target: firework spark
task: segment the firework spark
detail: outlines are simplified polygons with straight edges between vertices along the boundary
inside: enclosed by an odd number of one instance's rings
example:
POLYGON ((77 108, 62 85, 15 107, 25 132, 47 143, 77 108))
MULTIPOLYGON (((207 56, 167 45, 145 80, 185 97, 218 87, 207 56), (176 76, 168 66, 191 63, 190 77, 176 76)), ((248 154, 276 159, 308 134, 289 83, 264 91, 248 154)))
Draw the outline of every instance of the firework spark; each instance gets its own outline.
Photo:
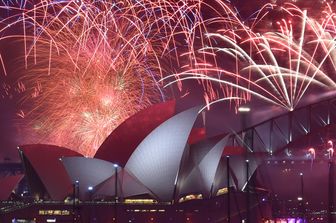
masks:
MULTIPOLYGON (((231 7, 219 0, 211 4, 207 4, 202 1, 116 1, 118 2, 85 0, 43 1, 36 3, 27 1, 13 2, 5 2, 0 8, 8 14, 2 21, 0 28, 1 37, 0 41, 4 42, 11 38, 17 40, 23 47, 23 68, 14 88, 23 95, 21 102, 22 109, 16 114, 22 119, 21 124, 22 135, 27 136, 24 143, 48 143, 75 149, 85 155, 92 156, 105 138, 124 120, 138 111, 154 103, 164 99, 160 79, 172 71, 176 71, 191 63, 202 68, 196 48, 211 43, 202 35, 214 26, 227 29, 239 19, 231 7), (16 30, 15 34, 8 34, 12 26, 16 30), (202 10, 207 12, 208 18, 203 17, 202 10)), ((2 67, 5 71, 5 64, 0 56, 2 67)), ((6 84, 6 95, 10 91, 6 84)))
POLYGON ((149 32, 148 25, 134 19, 131 11, 135 9, 124 5, 103 4, 90 2, 70 1, 68 2, 49 2, 36 5, 30 10, 22 14, 25 73, 19 80, 24 86, 24 97, 22 103, 25 113, 23 121, 24 129, 23 134, 28 136, 34 143, 41 142, 54 144, 76 149, 82 153, 91 156, 110 132, 129 116, 162 98, 160 90, 156 80, 160 75, 160 69, 154 53, 160 49, 154 49, 155 42, 145 36, 149 32))
POLYGON ((214 44, 208 46, 204 45, 194 50, 208 58, 212 54, 213 61, 206 59, 203 67, 192 67, 184 71, 162 78, 169 81, 166 86, 182 81, 194 79, 201 81, 205 91, 205 101, 212 104, 218 101, 235 96, 236 106, 250 100, 252 96, 256 97, 289 110, 293 110, 311 89, 336 89, 335 77, 336 65, 334 12, 325 10, 326 17, 319 21, 310 17, 306 10, 301 10, 290 3, 281 8, 287 16, 276 22, 278 28, 274 30, 257 29, 259 22, 277 6, 269 4, 256 13, 256 17, 250 24, 236 21, 233 29, 224 31, 219 29, 215 32, 204 33, 204 37, 214 44), (214 86, 220 85, 219 90, 214 86), (171 80, 172 76, 176 79, 171 80))
MULTIPOLYGON (((16 15, 8 17, 2 24, 10 24, 3 27, 0 32, 4 33, 9 27, 17 25, 23 29, 22 33, 18 35, 24 46, 24 75, 19 79, 18 84, 24 93, 22 104, 23 109, 19 113, 23 118, 23 135, 29 135, 30 142, 37 142, 50 143, 75 149, 86 155, 94 155, 95 151, 111 131, 129 116, 157 101, 162 100, 163 96, 157 80, 162 74, 159 58, 165 47, 161 39, 165 35, 164 31, 170 19, 155 11, 161 7, 142 3, 121 2, 113 3, 101 1, 43 1, 37 4, 27 3, 16 8, 16 15), (152 18, 156 16, 161 18, 152 18)), ((3 36, 2 41, 16 36, 3 36)))

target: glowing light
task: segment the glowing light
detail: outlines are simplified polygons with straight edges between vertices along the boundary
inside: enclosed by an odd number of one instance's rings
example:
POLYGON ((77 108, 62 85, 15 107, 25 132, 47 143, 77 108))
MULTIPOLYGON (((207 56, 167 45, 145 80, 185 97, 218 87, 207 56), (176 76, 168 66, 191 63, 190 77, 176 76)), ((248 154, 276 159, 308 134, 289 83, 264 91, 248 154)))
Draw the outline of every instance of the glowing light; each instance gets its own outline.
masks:
POLYGON ((248 107, 239 107, 238 110, 240 112, 250 112, 251 109, 248 107))
POLYGON ((125 199, 124 203, 129 204, 153 204, 157 203, 157 201, 152 199, 125 199))
POLYGON ((309 154, 312 159, 315 159, 315 149, 313 148, 309 148, 308 151, 309 154))
POLYGON ((331 159, 333 157, 334 151, 333 144, 332 140, 328 140, 327 143, 328 149, 327 150, 329 159, 331 159))

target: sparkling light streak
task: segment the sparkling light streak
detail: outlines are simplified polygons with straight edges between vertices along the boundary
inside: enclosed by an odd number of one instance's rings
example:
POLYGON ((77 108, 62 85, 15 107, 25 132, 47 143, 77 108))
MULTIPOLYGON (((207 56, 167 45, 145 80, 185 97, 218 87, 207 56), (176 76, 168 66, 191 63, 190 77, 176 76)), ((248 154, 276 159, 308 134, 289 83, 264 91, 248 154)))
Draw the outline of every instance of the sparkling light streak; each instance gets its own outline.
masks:
POLYGON ((326 18, 318 20, 309 16, 309 12, 302 10, 291 4, 285 4, 281 9, 284 13, 283 18, 276 22, 277 27, 270 30, 258 29, 258 23, 277 6, 269 4, 259 11, 251 24, 236 21, 234 29, 230 30, 220 30, 204 33, 204 37, 213 45, 203 45, 193 50, 204 56, 206 62, 201 66, 194 66, 181 72, 165 77, 164 80, 170 80, 165 86, 168 86, 177 82, 195 79, 200 81, 205 91, 206 101, 215 101, 219 98, 229 98, 234 96, 240 99, 235 99, 237 108, 243 102, 251 100, 252 96, 262 100, 282 107, 291 111, 297 107, 306 94, 315 89, 336 91, 335 73, 336 69, 335 32, 335 17, 333 11, 324 11, 326 18), (220 86, 221 91, 215 88, 216 84, 220 86), (212 55, 210 61, 208 55, 212 55), (177 80, 171 80, 172 76, 177 80))
MULTIPOLYGON (((36 1, 6 2, 0 9, 9 15, 0 22, 0 43, 17 40, 23 49, 20 76, 14 85, 6 86, 6 94, 21 93, 21 110, 16 113, 21 119, 19 126, 24 138, 24 143, 44 143, 53 144, 74 149, 88 156, 92 156, 103 141, 121 122, 138 111, 164 99, 160 79, 174 71, 181 69, 186 64, 195 64, 199 67, 207 66, 197 62, 194 47, 202 46, 209 43, 202 35, 211 26, 217 24, 224 29, 230 28, 238 17, 231 7, 221 1, 215 1, 210 4, 200 1, 132 1, 52 0, 36 1), (202 10, 209 12, 209 18, 203 18, 202 10)), ((3 60, 0 56, 2 67, 6 72, 3 60)))

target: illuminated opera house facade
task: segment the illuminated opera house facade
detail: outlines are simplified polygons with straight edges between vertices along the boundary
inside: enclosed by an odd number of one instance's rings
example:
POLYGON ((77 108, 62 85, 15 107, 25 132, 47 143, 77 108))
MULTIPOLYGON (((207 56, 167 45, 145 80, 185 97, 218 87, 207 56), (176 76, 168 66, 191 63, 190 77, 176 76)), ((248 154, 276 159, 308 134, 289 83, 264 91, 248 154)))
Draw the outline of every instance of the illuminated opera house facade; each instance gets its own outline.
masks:
MULTIPOLYGON (((72 150, 55 146, 38 144, 20 146, 19 150, 31 194, 35 200, 35 204, 17 211, 6 213, 7 219, 33 219, 37 221, 45 222, 49 219, 63 222, 67 220, 82 222, 111 222, 120 220, 122 222, 138 222, 159 219, 169 222, 196 221, 202 222, 223 218, 227 209, 223 205, 223 195, 228 193, 228 187, 237 190, 235 198, 243 196, 239 191, 243 191, 248 178, 252 175, 260 160, 256 157, 249 157, 241 150, 235 150, 228 142, 228 135, 222 135, 210 138, 206 138, 205 128, 193 127, 197 118, 201 119, 199 113, 201 106, 192 107, 176 113, 176 101, 169 101, 151 107, 131 117, 119 126, 104 142, 98 150, 94 158, 87 158, 72 150), (210 207, 210 212, 216 212, 220 214, 204 215, 202 209, 210 207), (249 159, 249 176, 246 175, 246 159, 249 159), (96 206, 95 211, 84 211, 91 206, 96 206), (40 207, 39 202, 45 204, 40 207)), ((232 196, 232 213, 239 211, 244 212, 244 198, 240 208, 232 196)), ((251 202, 255 202, 254 197, 251 192, 251 202)), ((236 218, 238 214, 232 214, 232 219, 236 218)), ((254 214, 254 218, 261 217, 254 214)))
MULTIPOLYGON (((333 109, 325 110, 324 106, 335 106, 335 99, 304 107, 265 121, 234 134, 224 134, 207 138, 206 129, 194 123, 202 122, 202 114, 198 106, 177 111, 175 101, 170 101, 155 105, 132 116, 112 132, 99 148, 94 158, 89 158, 69 149, 50 145, 22 145, 19 149, 30 194, 33 199, 28 202, 22 202, 22 207, 3 207, 2 222, 53 222, 210 222, 264 222, 283 211, 280 207, 274 211, 275 204, 269 201, 279 196, 288 197, 290 192, 297 200, 291 201, 297 213, 304 215, 304 210, 308 209, 311 189, 307 183, 304 189, 300 187, 303 177, 301 173, 310 171, 320 183, 320 188, 325 187, 324 191, 328 191, 328 167, 328 158, 324 153, 320 156, 316 150, 316 159, 323 160, 315 164, 315 174, 311 168, 313 158, 300 149, 290 150, 303 142, 306 135, 327 134, 329 127, 336 123, 336 116, 333 109)), ((8 197, 11 191, 23 176, 9 178, 2 193, 2 199, 8 197)), ((326 200, 324 206, 328 204, 329 193, 325 192, 326 200)))

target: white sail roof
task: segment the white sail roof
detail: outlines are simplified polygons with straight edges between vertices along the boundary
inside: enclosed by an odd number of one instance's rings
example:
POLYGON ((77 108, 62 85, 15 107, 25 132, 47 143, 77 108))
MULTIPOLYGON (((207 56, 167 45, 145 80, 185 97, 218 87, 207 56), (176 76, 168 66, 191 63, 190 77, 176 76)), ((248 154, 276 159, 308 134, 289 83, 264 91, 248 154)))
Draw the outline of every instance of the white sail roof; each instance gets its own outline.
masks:
POLYGON ((192 127, 198 115, 199 107, 194 107, 178 114, 167 120, 151 132, 139 145, 133 153, 126 164, 125 169, 138 179, 141 182, 161 200, 164 201, 169 201, 173 199, 173 196, 176 182, 183 153, 192 127))

